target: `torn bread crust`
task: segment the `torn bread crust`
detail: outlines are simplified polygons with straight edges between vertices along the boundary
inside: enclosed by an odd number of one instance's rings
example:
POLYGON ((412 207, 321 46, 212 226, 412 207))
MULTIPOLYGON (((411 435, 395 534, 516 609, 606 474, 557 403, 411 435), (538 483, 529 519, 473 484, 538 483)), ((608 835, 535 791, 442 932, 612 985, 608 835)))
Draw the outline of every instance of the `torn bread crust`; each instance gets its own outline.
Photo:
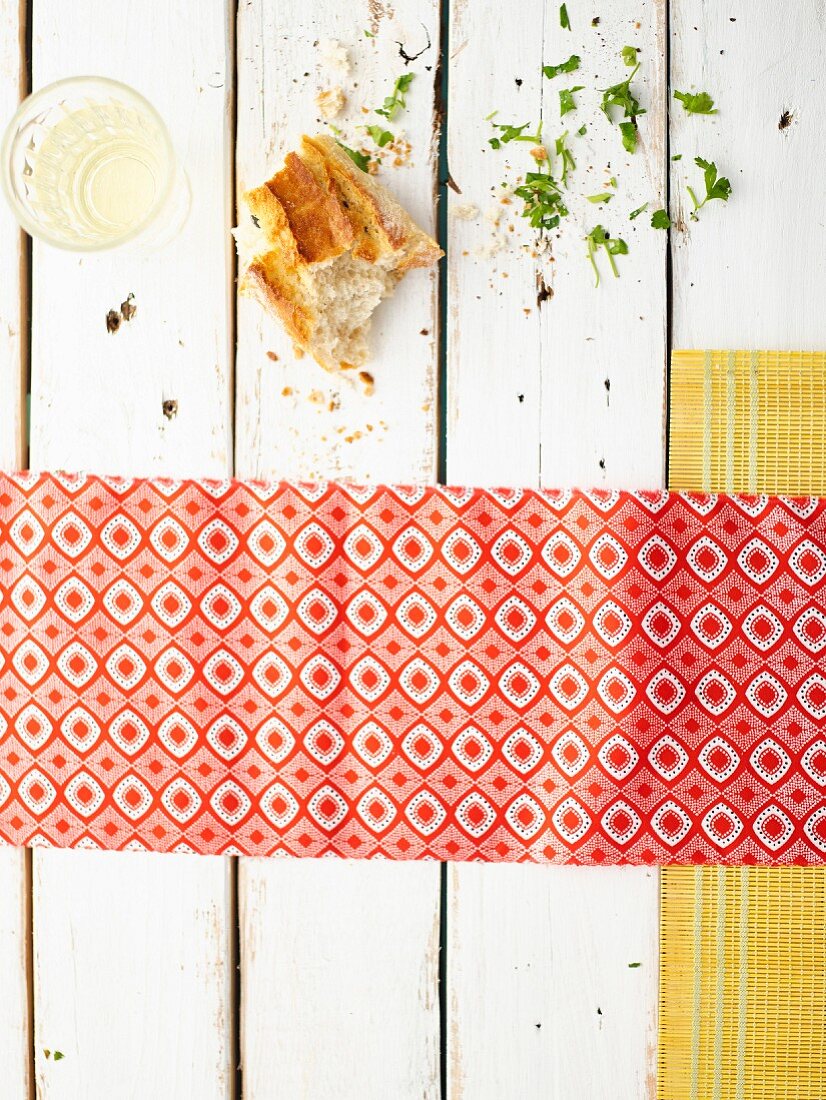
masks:
POLYGON ((252 254, 242 284, 278 315, 295 344, 313 356, 325 368, 333 371, 357 369, 367 361, 370 318, 379 302, 390 294, 408 269, 434 264, 443 253, 435 242, 417 226, 386 189, 358 169, 332 138, 321 136, 302 139, 300 154, 288 153, 283 169, 265 184, 246 193, 244 199, 258 227, 252 240, 246 229, 238 233, 239 252, 252 254))

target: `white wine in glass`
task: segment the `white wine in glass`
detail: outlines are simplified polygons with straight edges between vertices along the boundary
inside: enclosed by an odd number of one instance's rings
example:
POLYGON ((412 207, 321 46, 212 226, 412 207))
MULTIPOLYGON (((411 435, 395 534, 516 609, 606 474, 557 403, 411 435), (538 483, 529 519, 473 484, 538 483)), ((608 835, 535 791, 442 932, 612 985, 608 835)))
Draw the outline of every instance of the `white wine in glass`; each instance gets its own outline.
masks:
POLYGON ((96 251, 134 242, 151 248, 166 242, 182 225, 188 211, 189 193, 186 177, 177 162, 168 132, 156 110, 132 88, 103 78, 81 77, 60 81, 33 93, 19 108, 7 130, 0 154, 4 187, 17 219, 28 232, 56 246, 77 251, 96 251))

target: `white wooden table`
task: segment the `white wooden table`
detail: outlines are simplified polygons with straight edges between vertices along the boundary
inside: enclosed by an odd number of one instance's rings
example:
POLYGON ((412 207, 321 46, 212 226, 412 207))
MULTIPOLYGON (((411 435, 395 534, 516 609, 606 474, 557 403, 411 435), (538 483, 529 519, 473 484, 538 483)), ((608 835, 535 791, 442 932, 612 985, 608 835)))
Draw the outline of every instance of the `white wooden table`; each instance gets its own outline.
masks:
MULTIPOLYGON (((820 101, 826 42, 821 0, 567 0, 573 30, 562 30, 553 0, 350 0, 188 0, 32 0, 27 28, 23 0, 0 0, 0 117, 7 118, 25 88, 82 72, 114 76, 139 88, 167 118, 193 184, 193 211, 181 238, 159 256, 82 258, 24 242, 4 209, 0 213, 0 463, 129 474, 333 476, 363 479, 649 487, 664 483, 665 364, 670 346, 822 347, 826 343, 823 268, 826 117, 820 101), (302 131, 317 129, 316 90, 342 82, 353 107, 378 105, 404 70, 416 73, 401 126, 412 144, 411 164, 384 177, 424 226, 440 230, 447 255, 443 273, 415 272, 379 315, 374 337, 376 392, 369 398, 295 357, 278 328, 235 292, 234 193, 268 175, 302 131), (532 257, 524 224, 508 206, 497 231, 508 247, 481 257, 494 231, 489 222, 453 219, 455 204, 495 205, 493 190, 525 164, 525 145, 492 152, 485 114, 559 133, 557 83, 541 78, 541 65, 581 55, 575 83, 602 88, 625 77, 619 51, 626 44, 640 49, 641 145, 630 157, 586 91, 567 128, 589 127, 573 144, 578 164, 569 217, 550 261, 532 257), (595 290, 582 236, 598 220, 630 243, 620 274, 595 290), (716 160, 735 192, 690 223, 685 185, 697 154, 716 160), (669 104, 669 88, 709 90, 721 109, 714 118, 691 118, 669 104), (642 203, 669 205, 676 229, 666 234, 627 214, 642 203), (317 42, 334 38, 350 48, 349 77, 325 68, 317 42), (104 319, 131 291, 139 313, 113 336, 104 319), (585 202, 614 174, 619 195, 604 209, 585 202)), ((628 1100, 655 1095, 658 879, 655 870, 293 861, 45 851, 0 851, 0 1059, 3 1097, 93 1100, 157 1097, 263 1100, 502 1100, 510 1097, 628 1100)))

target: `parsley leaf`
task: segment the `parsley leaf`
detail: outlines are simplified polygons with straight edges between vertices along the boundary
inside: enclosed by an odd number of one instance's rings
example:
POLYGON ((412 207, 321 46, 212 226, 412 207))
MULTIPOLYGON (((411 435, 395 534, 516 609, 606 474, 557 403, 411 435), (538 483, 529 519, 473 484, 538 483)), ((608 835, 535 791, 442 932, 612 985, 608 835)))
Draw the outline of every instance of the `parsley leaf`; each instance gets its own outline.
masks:
POLYGON ((396 79, 391 94, 385 98, 382 107, 376 109, 374 112, 392 121, 400 111, 406 108, 406 94, 414 77, 415 73, 406 73, 396 79))
POLYGON ((493 123, 493 128, 499 131, 499 135, 487 140, 493 149, 499 149, 504 144, 514 141, 522 141, 537 144, 541 144, 541 133, 542 125, 540 121, 536 134, 525 134, 524 132, 530 124, 528 123, 519 126, 511 124, 501 124, 493 123))
POLYGON ((627 67, 634 67, 637 61, 637 49, 632 46, 624 46, 621 52, 622 59, 627 67))
POLYGON ((530 172, 526 174, 524 183, 515 189, 514 194, 525 202, 522 216, 528 218, 533 229, 550 230, 559 226, 560 218, 569 214, 558 182, 547 172, 530 172))
POLYGON ((695 164, 703 170, 706 193, 702 201, 698 201, 697 197, 693 189, 687 185, 687 189, 693 204, 691 215, 692 220, 698 221, 697 212, 709 201, 717 199, 727 202, 731 194, 731 183, 726 177, 718 177, 717 168, 714 162, 709 162, 700 157, 695 157, 695 164))
POLYGON ((611 238, 609 232, 601 225, 597 225, 587 234, 586 239, 588 251, 588 257, 595 274, 595 286, 598 287, 600 283, 600 274, 596 259, 599 249, 604 249, 609 261, 614 278, 620 276, 613 256, 628 254, 628 244, 620 238, 611 238))
POLYGON ((58 1050, 55 1050, 53 1056, 55 1062, 62 1060, 65 1056, 64 1053, 58 1050))
POLYGON ((366 127, 366 131, 378 146, 382 148, 391 142, 394 138, 393 134, 379 125, 371 125, 366 127))
POLYGON ((674 98, 682 103, 686 112, 690 114, 700 114, 709 115, 717 113, 717 109, 714 106, 714 101, 707 92, 691 93, 675 91, 674 98))
POLYGON ((623 147, 630 153, 634 153, 637 141, 637 116, 645 112, 631 90, 630 83, 641 66, 637 61, 632 71, 626 79, 606 89, 602 89, 602 98, 601 109, 608 119, 613 123, 612 111, 615 107, 623 112, 622 117, 628 121, 620 123, 623 147))
POLYGON ((368 154, 355 150, 347 146, 342 142, 337 140, 336 144, 347 154, 357 167, 365 173, 369 171, 370 159, 368 154))
POLYGON ((651 226, 656 229, 661 229, 666 230, 670 228, 671 222, 667 212, 663 209, 659 209, 653 213, 651 220, 651 226))
POLYGON ((622 137, 622 142, 623 146, 628 152, 634 154, 636 147, 638 132, 635 121, 628 121, 619 123, 619 127, 622 137))
POLYGON ((559 91, 560 111, 560 117, 571 111, 575 110, 576 106, 574 98, 574 93, 583 90, 583 86, 576 86, 569 89, 562 89, 559 91))
POLYGON ((561 161, 561 167, 560 181, 567 190, 567 185, 568 171, 576 169, 576 163, 572 154, 566 143, 567 135, 567 130, 560 137, 555 140, 555 151, 557 156, 561 161))
POLYGON ((569 73, 579 69, 581 58, 577 55, 571 55, 568 60, 556 65, 547 65, 543 66, 543 73, 547 78, 552 79, 562 73, 569 73))
POLYGON ((607 203, 614 197, 611 193, 605 192, 585 197, 588 201, 594 204, 601 203, 607 203))
POLYGON ((671 157, 671 161, 675 162, 680 161, 682 158, 682 154, 676 154, 671 157))
POLYGON ((633 220, 646 210, 649 204, 648 201, 642 205, 634 210, 629 214, 629 220, 633 220))
POLYGON ((563 2, 559 10, 560 25, 562 29, 566 29, 571 30, 571 27, 566 4, 563 2))
POLYGON ((580 136, 583 136, 586 132, 587 131, 587 127, 584 123, 579 129, 576 133, 580 136))

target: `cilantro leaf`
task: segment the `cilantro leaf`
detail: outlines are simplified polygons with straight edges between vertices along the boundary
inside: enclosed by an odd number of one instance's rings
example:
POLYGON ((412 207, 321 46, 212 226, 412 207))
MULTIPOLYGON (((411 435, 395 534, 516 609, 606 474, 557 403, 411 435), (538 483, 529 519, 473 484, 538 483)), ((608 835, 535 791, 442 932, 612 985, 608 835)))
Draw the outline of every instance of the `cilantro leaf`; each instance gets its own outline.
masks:
POLYGON ((649 204, 648 201, 642 205, 634 210, 629 214, 629 220, 633 220, 646 210, 649 204))
POLYGON ((622 136, 622 142, 623 146, 628 152, 633 154, 635 152, 638 133, 636 123, 633 121, 622 122, 618 125, 622 136))
POLYGON ((406 108, 406 94, 414 77, 415 73, 407 73, 398 77, 395 82, 391 94, 385 98, 382 107, 374 109, 376 113, 392 121, 400 111, 406 108))
POLYGON ((574 93, 583 90, 583 86, 576 86, 569 89, 562 89, 559 91, 560 111, 560 117, 571 111, 575 110, 576 106, 574 98, 574 93))
POLYGON ((680 161, 682 158, 682 154, 674 154, 676 155, 672 155, 671 160, 674 162, 680 161))
POLYGON ((567 135, 567 130, 560 137, 555 140, 555 151, 557 156, 561 161, 561 167, 560 181, 567 190, 567 185, 568 171, 576 168, 576 163, 572 154, 566 143, 567 135))
POLYGON ((587 127, 584 123, 579 129, 576 133, 580 136, 583 136, 586 132, 587 131, 587 127))
POLYGON ((368 154, 355 150, 347 146, 337 139, 336 143, 347 155, 359 169, 366 173, 369 171, 370 159, 368 154))
POLYGON ((709 115, 717 113, 717 109, 714 106, 714 101, 707 92, 692 93, 675 91, 674 98, 681 102, 686 112, 690 114, 700 114, 709 115))
POLYGON ((670 228, 671 222, 667 212, 663 209, 659 209, 653 213, 651 220, 651 226, 656 229, 661 229, 666 230, 670 228))
POLYGON ((528 218, 533 229, 550 230, 558 227, 561 217, 568 215, 568 209, 565 203, 558 182, 547 172, 530 172, 526 174, 524 183, 515 189, 514 194, 524 201, 522 216, 528 218))
POLYGON ((384 147, 394 139, 394 135, 389 131, 378 125, 371 125, 366 127, 366 130, 369 135, 380 148, 384 147))
POLYGON ((537 144, 541 144, 541 135, 542 125, 540 121, 536 134, 524 134, 530 123, 520 125, 492 123, 494 128, 499 131, 499 135, 487 140, 493 149, 499 149, 504 144, 514 141, 522 141, 537 144))
POLYGON ((631 67, 635 67, 637 60, 637 49, 632 46, 626 46, 622 48, 621 55, 626 66, 631 67))
POLYGON ((597 225, 587 234, 586 238, 588 257, 595 274, 595 286, 598 287, 600 283, 600 274, 596 259, 599 249, 603 249, 608 257, 609 262, 614 277, 619 277, 619 272, 613 256, 629 254, 628 244, 620 238, 611 238, 609 232, 601 225, 597 225))
POLYGON ((559 10, 560 25, 562 29, 566 29, 570 31, 571 27, 566 4, 563 2, 559 10))
POLYGON ((568 60, 556 65, 544 65, 542 71, 547 78, 552 79, 562 73, 569 73, 577 70, 580 66, 581 58, 577 55, 571 55, 568 60))
POLYGON ((612 109, 617 108, 621 109, 625 118, 633 118, 646 112, 640 106, 639 102, 631 91, 630 84, 640 67, 638 62, 632 71, 626 79, 606 89, 601 89, 602 93, 601 109, 608 119, 613 122, 612 109))
POLYGON ((693 189, 687 185, 687 189, 693 204, 691 215, 692 220, 698 221, 697 213, 709 201, 716 199, 728 202, 732 190, 730 182, 726 177, 719 177, 715 163, 707 161, 700 157, 695 157, 695 164, 703 170, 706 194, 702 201, 698 201, 697 197, 693 189))

